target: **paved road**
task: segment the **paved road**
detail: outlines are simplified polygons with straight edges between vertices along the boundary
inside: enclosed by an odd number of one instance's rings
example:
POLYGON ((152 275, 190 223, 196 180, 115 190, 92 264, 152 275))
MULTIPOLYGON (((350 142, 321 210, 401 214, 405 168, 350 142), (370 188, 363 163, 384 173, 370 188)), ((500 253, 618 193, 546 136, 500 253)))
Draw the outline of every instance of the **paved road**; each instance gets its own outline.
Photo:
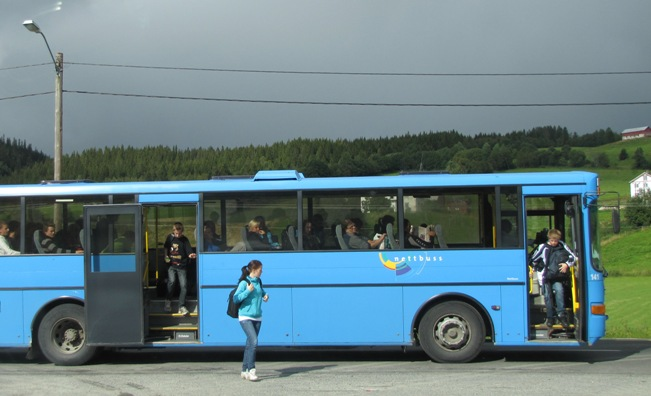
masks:
POLYGON ((521 352, 485 351, 476 362, 464 364, 439 364, 431 362, 424 353, 416 349, 405 351, 393 348, 373 349, 260 349, 258 356, 259 382, 251 383, 239 379, 242 349, 187 351, 125 351, 105 353, 92 364, 79 367, 59 367, 48 363, 27 361, 22 352, 0 350, 0 395, 62 394, 69 395, 258 395, 316 394, 457 395, 481 394, 490 395, 518 395, 528 393, 532 395, 622 395, 651 394, 651 340, 605 340, 590 348, 521 352))

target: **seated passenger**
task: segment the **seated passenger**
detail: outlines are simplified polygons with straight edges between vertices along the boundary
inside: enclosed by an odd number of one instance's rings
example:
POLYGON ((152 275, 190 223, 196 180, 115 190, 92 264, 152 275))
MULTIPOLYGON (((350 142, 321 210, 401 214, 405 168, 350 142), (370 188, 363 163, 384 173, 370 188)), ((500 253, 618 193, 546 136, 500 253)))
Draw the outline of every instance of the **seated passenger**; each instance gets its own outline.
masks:
POLYGON ((403 225, 404 223, 403 231, 405 243, 405 248, 430 249, 434 247, 434 243, 433 240, 437 233, 433 230, 428 230, 429 241, 424 240, 417 235, 417 233, 413 232, 411 224, 408 219, 404 219, 403 225))
POLYGON ((43 229, 44 238, 41 241, 41 246, 44 253, 73 253, 75 252, 80 253, 84 251, 81 248, 75 249, 65 249, 60 247, 55 243, 53 239, 55 235, 55 225, 51 223, 45 225, 43 229))
POLYGON ((209 252, 219 251, 221 250, 220 246, 221 242, 220 238, 216 235, 216 227, 214 222, 210 220, 204 221, 203 230, 203 234, 204 242, 203 247, 204 251, 209 252))
POLYGON ((257 251, 271 250, 271 246, 267 237, 266 236, 266 232, 260 228, 260 223, 255 220, 251 220, 248 225, 247 236, 247 240, 252 250, 257 251))
POLYGON ((512 233, 513 227, 511 221, 507 219, 502 219, 501 224, 501 228, 502 246, 513 247, 518 246, 518 239, 516 234, 512 233))
POLYGON ((326 241, 325 222, 323 216, 320 214, 314 214, 311 219, 312 230, 312 234, 318 239, 319 243, 319 249, 323 249, 325 245, 326 241))
POLYGON ((259 228, 262 232, 262 233, 266 238, 271 249, 281 249, 280 245, 274 237, 271 232, 268 228, 266 224, 265 218, 262 216, 257 216, 253 219, 259 223, 259 228))
POLYGON ((359 219, 346 219, 342 225, 345 232, 343 236, 344 241, 350 249, 366 249, 377 248, 384 240, 387 234, 383 234, 375 240, 373 240, 360 236, 358 232, 359 226, 357 225, 362 223, 359 219))
POLYGON ((6 222, 0 220, 0 255, 17 255, 21 253, 16 250, 12 249, 7 239, 8 233, 9 235, 10 230, 6 222))
POLYGON ((17 251, 20 250, 20 222, 13 220, 6 223, 9 229, 8 234, 6 237, 9 244, 12 249, 17 251))
MULTIPOLYGON (((379 219, 377 224, 376 224, 374 229, 375 233, 373 239, 376 240, 387 234, 387 227, 389 224, 393 225, 395 218, 390 215, 386 215, 379 219)), ((384 245, 389 245, 389 239, 385 238, 383 242, 379 245, 379 249, 384 249, 389 247, 384 245)))
POLYGON ((302 237, 303 241, 303 250, 317 250, 321 248, 322 244, 318 237, 313 233, 313 223, 309 220, 303 220, 303 233, 302 237))

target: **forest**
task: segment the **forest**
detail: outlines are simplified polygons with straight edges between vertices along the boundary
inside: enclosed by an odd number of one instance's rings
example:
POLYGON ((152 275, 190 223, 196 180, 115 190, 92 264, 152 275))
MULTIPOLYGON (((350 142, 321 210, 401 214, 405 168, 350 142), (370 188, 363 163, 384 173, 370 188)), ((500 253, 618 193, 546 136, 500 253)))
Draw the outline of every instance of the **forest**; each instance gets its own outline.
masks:
MULTIPOLYGON (((296 169, 308 177, 377 175, 404 172, 490 173, 520 168, 533 168, 551 166, 590 167, 608 167, 608 158, 597 155, 589 159, 580 147, 594 147, 621 140, 621 136, 609 128, 582 135, 571 133, 566 128, 558 126, 547 126, 501 134, 497 133, 484 133, 468 136, 455 131, 427 132, 390 137, 348 139, 302 138, 268 145, 231 148, 219 148, 209 147, 182 149, 176 147, 156 146, 137 148, 126 146, 87 149, 82 152, 64 155, 62 161, 62 180, 127 181, 208 179, 215 176, 252 175, 263 169, 296 169)), ((0 140, 0 184, 27 184, 52 179, 53 169, 52 158, 33 149, 27 142, 3 137, 0 140)))

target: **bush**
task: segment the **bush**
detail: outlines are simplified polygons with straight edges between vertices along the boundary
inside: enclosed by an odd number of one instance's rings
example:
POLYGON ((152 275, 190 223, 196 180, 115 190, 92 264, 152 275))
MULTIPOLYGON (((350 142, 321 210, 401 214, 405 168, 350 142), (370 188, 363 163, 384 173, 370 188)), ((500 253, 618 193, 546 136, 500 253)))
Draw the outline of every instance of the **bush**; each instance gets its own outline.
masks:
POLYGON ((625 213, 626 222, 630 225, 637 228, 651 225, 651 192, 646 192, 635 197, 631 198, 626 206, 625 213))

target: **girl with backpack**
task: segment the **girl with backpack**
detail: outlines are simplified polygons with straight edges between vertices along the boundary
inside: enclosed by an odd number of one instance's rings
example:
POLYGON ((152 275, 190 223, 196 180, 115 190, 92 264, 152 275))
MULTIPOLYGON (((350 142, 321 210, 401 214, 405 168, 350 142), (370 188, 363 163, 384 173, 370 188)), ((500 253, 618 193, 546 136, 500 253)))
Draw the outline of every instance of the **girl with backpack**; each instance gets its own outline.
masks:
POLYGON ((262 271, 262 263, 257 260, 251 260, 248 265, 242 267, 242 272, 237 289, 233 296, 233 302, 240 304, 238 319, 241 326, 246 336, 246 342, 243 359, 241 378, 246 380, 255 381, 259 379, 256 373, 255 361, 258 342, 258 336, 260 331, 262 320, 262 311, 261 306, 263 301, 267 302, 269 297, 264 290, 260 278, 262 271))

